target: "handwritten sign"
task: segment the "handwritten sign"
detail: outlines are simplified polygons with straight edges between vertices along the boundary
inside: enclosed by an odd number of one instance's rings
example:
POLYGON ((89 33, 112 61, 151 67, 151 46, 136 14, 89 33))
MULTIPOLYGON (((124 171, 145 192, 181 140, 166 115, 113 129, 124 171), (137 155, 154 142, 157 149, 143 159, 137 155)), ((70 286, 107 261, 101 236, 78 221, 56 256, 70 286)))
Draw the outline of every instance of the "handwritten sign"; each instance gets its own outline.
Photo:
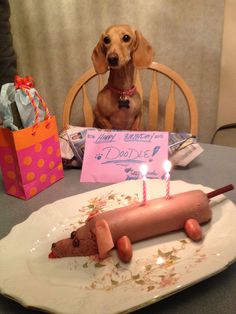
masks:
POLYGON ((142 175, 140 172, 140 165, 146 163, 148 167, 147 179, 156 178, 160 179, 164 177, 163 163, 168 157, 168 132, 134 131, 103 131, 91 130, 87 132, 84 156, 80 182, 100 182, 109 183, 120 182, 126 180, 141 179, 142 175))

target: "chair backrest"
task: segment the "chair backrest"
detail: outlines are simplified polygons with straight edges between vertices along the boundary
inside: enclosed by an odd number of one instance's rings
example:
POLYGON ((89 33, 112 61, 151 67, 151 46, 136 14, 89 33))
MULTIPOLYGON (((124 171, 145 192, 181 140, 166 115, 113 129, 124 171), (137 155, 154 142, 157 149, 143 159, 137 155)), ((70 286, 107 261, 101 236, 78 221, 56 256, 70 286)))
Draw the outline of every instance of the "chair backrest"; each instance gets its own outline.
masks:
MULTIPOLYGON (((198 134, 198 112, 196 102, 191 90, 179 74, 162 64, 154 62, 146 69, 142 70, 136 70, 135 75, 135 85, 144 104, 144 90, 141 78, 141 71, 147 70, 152 71, 151 85, 149 89, 150 90, 148 98, 148 112, 147 121, 143 121, 143 127, 146 122, 146 130, 160 130, 158 127, 158 119, 160 103, 159 104, 160 95, 158 80, 158 75, 162 74, 170 80, 168 94, 166 98, 165 105, 164 123, 161 131, 167 131, 171 132, 174 131, 174 123, 176 108, 176 95, 175 91, 177 87, 184 97, 188 111, 189 121, 189 127, 188 132, 195 136, 198 134)), ((93 106, 89 98, 88 88, 85 85, 96 76, 98 79, 98 91, 102 89, 104 85, 104 75, 98 75, 92 67, 80 77, 72 86, 68 93, 64 104, 63 115, 63 128, 66 128, 70 123, 71 113, 73 104, 78 93, 82 90, 82 109, 84 117, 84 126, 89 127, 93 126, 93 106)))

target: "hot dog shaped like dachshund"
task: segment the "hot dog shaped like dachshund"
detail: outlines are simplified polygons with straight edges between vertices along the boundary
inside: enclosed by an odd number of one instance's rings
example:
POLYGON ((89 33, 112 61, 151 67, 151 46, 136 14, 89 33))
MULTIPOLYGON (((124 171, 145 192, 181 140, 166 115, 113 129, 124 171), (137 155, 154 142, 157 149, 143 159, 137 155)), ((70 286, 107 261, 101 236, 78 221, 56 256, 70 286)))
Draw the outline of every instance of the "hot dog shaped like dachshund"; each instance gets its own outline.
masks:
POLYGON ((173 195, 170 199, 163 198, 159 198, 147 201, 145 205, 141 203, 137 203, 124 207, 97 214, 86 221, 85 225, 72 232, 70 238, 64 239, 52 244, 51 252, 49 258, 76 256, 87 256, 99 254, 100 259, 105 258, 110 250, 116 247, 118 252, 119 258, 124 262, 129 262, 132 257, 132 243, 173 231, 184 229, 186 233, 192 240, 197 241, 202 240, 202 233, 200 224, 210 221, 212 215, 212 211, 209 205, 209 199, 223 193, 233 189, 233 185, 229 185, 206 194, 200 190, 194 190, 173 195))

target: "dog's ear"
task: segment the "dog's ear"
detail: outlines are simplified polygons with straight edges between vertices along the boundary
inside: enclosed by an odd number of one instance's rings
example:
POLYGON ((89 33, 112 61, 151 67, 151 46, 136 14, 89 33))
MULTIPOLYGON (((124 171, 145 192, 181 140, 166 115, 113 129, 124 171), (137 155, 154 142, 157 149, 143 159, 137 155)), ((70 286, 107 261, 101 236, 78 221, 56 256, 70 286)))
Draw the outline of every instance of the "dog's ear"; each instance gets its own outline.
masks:
POLYGON ((91 57, 92 59, 93 64, 95 69, 98 74, 102 74, 106 72, 108 70, 108 66, 106 60, 106 58, 103 46, 103 37, 102 35, 99 41, 94 49, 91 57))
POLYGON ((139 31, 135 31, 136 38, 135 42, 134 49, 132 57, 134 66, 138 68, 145 68, 149 66, 152 62, 153 61, 154 53, 153 49, 146 39, 144 37, 139 31))

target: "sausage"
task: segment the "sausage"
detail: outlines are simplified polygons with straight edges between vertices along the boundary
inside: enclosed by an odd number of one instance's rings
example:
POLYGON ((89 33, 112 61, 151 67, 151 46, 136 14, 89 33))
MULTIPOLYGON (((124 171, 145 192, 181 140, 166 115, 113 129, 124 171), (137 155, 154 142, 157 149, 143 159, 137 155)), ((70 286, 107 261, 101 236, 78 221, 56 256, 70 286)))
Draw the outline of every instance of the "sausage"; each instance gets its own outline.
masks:
POLYGON ((91 231, 95 233, 95 225, 97 220, 103 219, 107 221, 111 232, 114 244, 117 240, 126 234, 132 243, 152 237, 178 230, 183 229, 186 221, 191 218, 195 219, 199 224, 204 223, 210 220, 212 216, 212 213, 207 195, 202 190, 192 190, 194 191, 185 192, 173 195, 169 200, 164 197, 151 200, 148 200, 145 205, 141 204, 134 206, 118 208, 110 211, 107 211, 95 216, 87 222, 91 231))
POLYGON ((130 262, 131 259, 133 254, 132 245, 130 239, 126 236, 121 236, 123 237, 119 238, 116 244, 116 246, 118 253, 119 258, 125 263, 130 262))
POLYGON ((129 262, 132 257, 132 243, 173 231, 183 229, 192 240, 197 241, 202 240, 202 233, 200 224, 207 222, 212 218, 212 211, 209 205, 209 199, 234 188, 232 184, 222 188, 206 194, 202 190, 197 190, 176 194, 167 199, 165 197, 149 200, 144 205, 138 202, 128 206, 104 212, 91 217, 86 221, 85 225, 77 229, 75 235, 70 239, 61 240, 52 245, 52 251, 48 257, 81 256, 87 256, 99 253, 100 258, 104 258, 111 249, 116 245, 120 259, 125 262, 129 262))
MULTIPOLYGON (((184 229, 185 222, 190 219, 194 219, 200 224, 209 221, 212 215, 207 195, 200 190, 193 190, 193 191, 176 194, 167 199, 164 197, 146 201, 145 206, 141 203, 137 203, 124 207, 104 212, 93 216, 86 221, 85 225, 77 229, 75 237, 78 239, 75 246, 74 239, 65 239, 53 244, 52 249, 53 254, 49 253, 49 257, 82 256, 88 256, 98 252, 101 259, 106 257, 108 252, 116 245, 118 249, 118 253, 122 261, 128 262, 132 256, 132 248, 131 243, 177 230, 184 229)), ((194 231, 190 230, 189 222, 185 230, 194 241, 194 231)))
POLYGON ((191 218, 187 220, 186 221, 184 225, 184 229, 187 235, 194 241, 200 241, 202 238, 202 230, 200 225, 197 220, 191 218))

